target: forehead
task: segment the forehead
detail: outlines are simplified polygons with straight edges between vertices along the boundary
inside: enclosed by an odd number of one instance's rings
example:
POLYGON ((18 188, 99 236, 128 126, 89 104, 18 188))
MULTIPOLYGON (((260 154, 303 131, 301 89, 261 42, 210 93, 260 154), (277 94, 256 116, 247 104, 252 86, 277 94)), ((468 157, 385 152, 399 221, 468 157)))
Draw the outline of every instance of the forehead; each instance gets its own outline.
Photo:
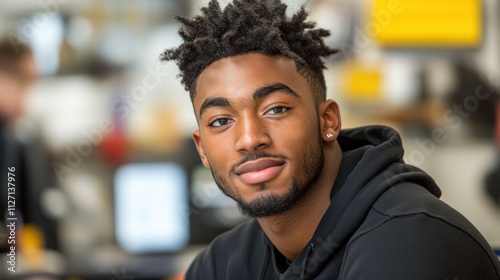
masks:
POLYGON ((298 93, 309 93, 309 85, 306 79, 298 72, 294 61, 290 59, 280 56, 271 56, 255 53, 250 53, 221 59, 213 63, 203 70, 199 76, 196 83, 196 94, 193 100, 195 107, 200 106, 205 98, 224 97, 232 99, 251 98, 251 94, 260 87, 279 82, 284 84, 291 88, 298 93))

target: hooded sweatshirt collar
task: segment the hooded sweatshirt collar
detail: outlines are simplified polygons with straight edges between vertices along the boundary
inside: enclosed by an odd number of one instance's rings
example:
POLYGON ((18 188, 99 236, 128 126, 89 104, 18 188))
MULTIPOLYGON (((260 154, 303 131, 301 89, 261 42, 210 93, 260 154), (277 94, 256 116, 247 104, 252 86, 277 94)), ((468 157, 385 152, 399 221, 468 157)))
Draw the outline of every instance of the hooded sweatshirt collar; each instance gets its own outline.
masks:
POLYGON ((383 126, 368 126, 359 128, 344 130, 340 133, 338 140, 344 154, 339 173, 333 186, 331 203, 308 245, 284 273, 280 274, 276 264, 276 251, 267 236, 263 233, 265 242, 270 246, 271 257, 273 260, 271 265, 276 275, 280 275, 282 279, 311 279, 320 272, 342 245, 346 243, 361 224, 375 201, 386 191, 402 181, 413 183, 420 186, 424 186, 434 195, 439 197, 441 192, 431 177, 419 169, 404 163, 402 158, 404 152, 399 134, 391 128, 383 126))

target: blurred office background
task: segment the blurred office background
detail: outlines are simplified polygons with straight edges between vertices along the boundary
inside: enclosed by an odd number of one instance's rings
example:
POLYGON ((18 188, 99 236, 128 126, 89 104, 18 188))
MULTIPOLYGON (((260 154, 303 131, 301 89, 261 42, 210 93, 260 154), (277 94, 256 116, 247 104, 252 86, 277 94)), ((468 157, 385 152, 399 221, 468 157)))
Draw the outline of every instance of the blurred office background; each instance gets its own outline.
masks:
MULTIPOLYGON (((39 279, 180 279, 193 257, 217 235, 244 221, 235 204, 220 193, 208 170, 202 166, 189 134, 197 127, 188 95, 177 77, 178 71, 174 63, 160 63, 157 58, 163 50, 181 44, 173 14, 193 16, 208 0, 167 0, 107 1, 46 0, 14 1, 0 0, 0 37, 10 40, 14 49, 18 39, 32 47, 38 77, 21 96, 24 110, 21 116, 2 122, 4 157, 15 157, 22 167, 22 191, 18 185, 15 196, 20 213, 16 230, 16 273, 9 272, 7 238, 11 233, 7 227, 0 228, 0 278, 13 277, 39 279)), ((500 249, 500 105, 500 3, 495 0, 312 0, 305 2, 311 13, 310 18, 333 33, 326 43, 341 51, 327 61, 328 96, 340 103, 344 128, 372 124, 392 125, 401 132, 406 149, 405 159, 431 174, 443 191, 442 199, 466 216, 496 249, 500 249)), ((287 1, 290 14, 305 1, 287 1)), ((2 186, 6 181, 7 171, 2 169, 2 186)))

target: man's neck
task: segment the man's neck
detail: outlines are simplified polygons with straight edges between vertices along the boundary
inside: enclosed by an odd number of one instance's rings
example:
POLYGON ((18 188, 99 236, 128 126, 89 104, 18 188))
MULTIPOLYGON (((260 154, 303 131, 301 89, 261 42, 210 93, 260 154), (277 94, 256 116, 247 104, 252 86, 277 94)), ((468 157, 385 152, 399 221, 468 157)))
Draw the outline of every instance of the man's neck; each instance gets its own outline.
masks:
POLYGON ((326 151, 324 167, 321 175, 315 186, 310 186, 311 190, 301 198, 293 208, 286 212, 275 216, 257 219, 266 234, 273 244, 288 260, 293 261, 307 245, 311 239, 323 216, 330 205, 330 196, 334 182, 337 176, 342 158, 342 151, 337 143, 331 147, 332 151, 326 151))

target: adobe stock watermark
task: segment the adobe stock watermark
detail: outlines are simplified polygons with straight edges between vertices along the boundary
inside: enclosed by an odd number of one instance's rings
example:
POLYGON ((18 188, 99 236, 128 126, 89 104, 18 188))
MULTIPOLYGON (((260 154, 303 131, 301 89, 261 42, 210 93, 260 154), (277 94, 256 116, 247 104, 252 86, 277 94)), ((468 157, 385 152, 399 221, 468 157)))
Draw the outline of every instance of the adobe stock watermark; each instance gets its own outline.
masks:
POLYGON ((15 53, 19 53, 19 47, 21 43, 28 43, 32 37, 42 29, 48 25, 51 18, 55 17, 60 10, 61 6, 66 5, 73 0, 40 0, 36 2, 41 9, 41 11, 36 12, 32 17, 25 17, 21 18, 21 28, 17 34, 13 32, 10 32, 6 35, 9 41, 15 52, 15 53))
POLYGON ((180 214, 183 219, 183 220, 185 223, 189 223, 190 219, 191 216, 193 215, 198 216, 201 212, 201 210, 195 207, 189 205, 183 202, 179 208, 179 216, 180 214))
MULTIPOLYGON (((496 92, 491 86, 500 87, 500 80, 496 81, 493 77, 493 75, 489 75, 488 79, 482 76, 478 76, 478 84, 475 88, 474 92, 472 92, 459 103, 455 103, 447 110, 443 114, 444 126, 436 127, 431 131, 430 137, 423 139, 415 139, 413 142, 417 148, 408 153, 408 163, 417 166, 422 164, 434 153, 439 145, 443 144, 450 139, 450 133, 455 130, 459 129, 463 124, 465 120, 471 117, 480 107, 480 102, 490 99, 496 92)), ((392 174, 385 174, 386 178, 393 184, 400 182, 405 181, 409 171, 407 166, 403 164, 399 164, 397 170, 392 174)))
MULTIPOLYGON (((309 254, 306 254, 305 259, 299 263, 292 263, 292 264, 287 271, 286 279, 291 280, 310 279, 314 279, 314 274, 318 272, 318 269, 321 264, 325 264, 325 261, 330 257, 334 255, 335 251, 341 247, 340 243, 334 241, 331 237, 331 234, 325 238, 319 237, 316 238, 314 243, 307 244, 310 247, 309 254)), ((458 280, 458 276, 452 279, 458 280)))
POLYGON ((308 244, 309 250, 309 254, 305 256, 307 262, 303 263, 294 263, 289 267, 290 275, 286 278, 292 280, 309 279, 310 273, 318 270, 318 266, 326 261, 329 257, 333 255, 335 250, 340 247, 340 243, 333 241, 332 236, 327 236, 325 240, 323 237, 317 237, 315 240, 316 242, 308 244), (309 255, 313 255, 310 258, 309 255))
POLYGON ((192 191, 190 195, 192 206, 187 204, 183 204, 180 208, 181 213, 183 218, 188 219, 193 215, 198 216, 205 209, 210 206, 211 201, 221 195, 224 195, 220 189, 216 185, 215 181, 211 181, 213 182, 207 183, 211 185, 199 188, 196 188, 196 191, 192 191), (188 216, 183 214, 188 213, 188 216))
POLYGON ((123 267, 119 270, 121 271, 117 271, 116 269, 112 269, 111 272, 113 276, 111 279, 112 280, 132 280, 136 278, 135 276, 129 275, 127 273, 125 267, 123 267))
POLYGON ((427 157, 431 156, 435 151, 437 146, 444 143, 450 139, 450 131, 459 129, 468 118, 480 108, 481 102, 489 99, 496 93, 495 89, 490 86, 495 85, 491 75, 489 82, 482 76, 478 76, 479 83, 473 92, 463 99, 461 103, 456 103, 452 105, 450 109, 446 110, 443 115, 444 124, 446 125, 432 129, 430 137, 422 140, 416 139, 413 141, 417 148, 409 153, 409 163, 418 165, 424 163, 427 157))
POLYGON ((352 53, 359 54, 364 49, 368 47, 371 43, 372 39, 376 37, 383 29, 388 27, 391 23, 394 15, 400 14, 404 9, 404 8, 400 0, 390 0, 385 8, 377 12, 373 10, 369 13, 373 18, 365 23, 364 28, 354 27, 353 43, 355 44, 351 45, 347 42, 343 42, 338 48, 341 53, 342 53, 346 60, 350 62, 350 57, 352 53))
MULTIPOLYGON (((65 174, 70 173, 82 163, 83 159, 91 154, 96 146, 103 140, 105 135, 113 131, 114 127, 112 119, 108 117, 101 120, 98 126, 91 129, 83 129, 81 133, 84 139, 80 141, 73 147, 69 145, 65 147, 66 154, 64 158, 64 162, 53 161, 51 165, 59 181, 63 181, 65 174)), ((142 83, 132 88, 130 92, 121 98, 114 101, 112 108, 113 113, 117 115, 120 120, 124 120, 129 117, 133 109, 137 108, 148 96, 151 91, 159 87, 168 75, 166 71, 162 69, 160 64, 156 64, 156 70, 149 66, 146 69, 147 74, 142 79, 142 83)))

